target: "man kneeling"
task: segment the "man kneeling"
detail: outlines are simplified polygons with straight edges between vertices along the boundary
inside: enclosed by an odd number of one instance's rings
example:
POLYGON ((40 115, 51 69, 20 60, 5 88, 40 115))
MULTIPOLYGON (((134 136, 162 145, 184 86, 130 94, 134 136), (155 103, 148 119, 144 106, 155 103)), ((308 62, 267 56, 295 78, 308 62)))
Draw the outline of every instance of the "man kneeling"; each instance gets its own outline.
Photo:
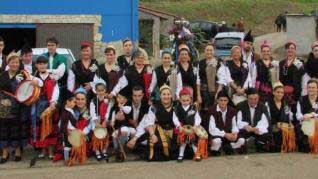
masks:
POLYGON ((237 123, 239 130, 239 136, 245 138, 247 144, 254 144, 253 141, 255 141, 256 149, 257 152, 267 152, 269 149, 269 140, 270 138, 268 134, 269 120, 269 115, 266 107, 263 103, 259 102, 259 94, 255 88, 249 88, 247 91, 247 100, 242 102, 238 104, 237 123))
POLYGON ((212 137, 211 143, 212 141, 211 148, 211 155, 216 156, 220 155, 221 147, 226 154, 232 154, 234 149, 240 149, 244 142, 244 138, 238 138, 239 129, 238 129, 236 121, 236 110, 232 107, 228 105, 230 99, 229 98, 226 90, 223 90, 218 93, 217 98, 217 104, 212 106, 211 111, 210 109, 211 115, 209 125, 209 132, 212 137))

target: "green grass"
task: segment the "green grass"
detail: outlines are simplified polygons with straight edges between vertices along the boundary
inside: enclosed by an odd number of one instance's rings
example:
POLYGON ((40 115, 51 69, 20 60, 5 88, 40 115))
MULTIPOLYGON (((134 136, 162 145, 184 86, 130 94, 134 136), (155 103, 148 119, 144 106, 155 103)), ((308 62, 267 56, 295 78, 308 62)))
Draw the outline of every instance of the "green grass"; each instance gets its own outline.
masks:
POLYGON ((230 25, 235 22, 237 22, 240 17, 244 17, 246 29, 253 29, 254 33, 258 35, 275 31, 274 21, 277 15, 286 11, 286 10, 290 13, 303 13, 309 14, 314 9, 318 9, 318 0, 248 0, 140 0, 141 4, 151 8, 169 12, 192 20, 200 20, 219 21, 225 20, 230 25))

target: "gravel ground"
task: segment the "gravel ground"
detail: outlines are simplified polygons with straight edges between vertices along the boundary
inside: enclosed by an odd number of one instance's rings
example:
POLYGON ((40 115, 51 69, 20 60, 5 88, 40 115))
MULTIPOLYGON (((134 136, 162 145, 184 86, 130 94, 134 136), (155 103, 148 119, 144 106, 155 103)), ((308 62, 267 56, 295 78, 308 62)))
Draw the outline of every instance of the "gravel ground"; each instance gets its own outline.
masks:
POLYGON ((211 157, 207 160, 200 162, 185 160, 182 164, 175 161, 163 162, 154 162, 134 161, 134 156, 130 156, 128 161, 124 163, 116 163, 112 161, 109 163, 102 162, 98 164, 93 158, 89 160, 87 164, 83 166, 64 167, 62 162, 54 163, 47 161, 38 161, 36 168, 28 168, 28 160, 26 159, 19 163, 9 162, 4 165, 0 165, 0 179, 4 178, 7 179, 30 178, 35 179, 40 178, 51 179, 75 178, 79 179, 84 178, 139 178, 189 178, 265 178, 302 178, 306 179, 311 178, 317 178, 318 174, 317 166, 318 166, 318 155, 294 153, 292 154, 255 154, 249 155, 223 156, 215 158, 211 157))

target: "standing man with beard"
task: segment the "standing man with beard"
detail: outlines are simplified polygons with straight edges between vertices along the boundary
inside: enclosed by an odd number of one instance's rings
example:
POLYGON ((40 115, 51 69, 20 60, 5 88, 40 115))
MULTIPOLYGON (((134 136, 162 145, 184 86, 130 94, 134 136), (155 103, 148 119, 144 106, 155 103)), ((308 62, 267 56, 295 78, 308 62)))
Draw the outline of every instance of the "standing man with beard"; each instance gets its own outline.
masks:
POLYGON ((253 87, 254 87, 256 79, 256 61, 261 57, 252 50, 254 50, 253 48, 254 38, 251 33, 251 30, 246 33, 244 40, 242 51, 242 57, 243 61, 247 62, 248 63, 248 67, 251 78, 252 76, 252 81, 253 87))

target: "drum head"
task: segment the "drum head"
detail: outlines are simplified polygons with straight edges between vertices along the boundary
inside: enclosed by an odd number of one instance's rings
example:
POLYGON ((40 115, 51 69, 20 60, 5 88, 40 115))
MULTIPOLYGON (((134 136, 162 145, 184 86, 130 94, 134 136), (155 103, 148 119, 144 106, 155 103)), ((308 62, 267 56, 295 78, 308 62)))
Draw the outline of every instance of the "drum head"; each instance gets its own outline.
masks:
POLYGON ((205 129, 201 126, 199 126, 196 131, 196 135, 200 138, 204 139, 208 139, 208 134, 205 129))
POLYGON ((82 132, 80 130, 76 129, 77 130, 72 130, 69 135, 68 138, 69 143, 74 147, 78 147, 81 146, 81 138, 82 132))
POLYGON ((305 135, 309 136, 313 136, 315 131, 315 120, 307 120, 302 122, 302 126, 301 128, 305 135))
POLYGON ((33 92, 34 86, 30 85, 30 81, 25 81, 21 83, 18 88, 16 94, 17 99, 19 102, 23 102, 29 99, 33 94, 33 92))
POLYGON ((94 134, 96 138, 100 139, 104 139, 107 135, 107 129, 105 128, 97 128, 94 130, 94 134))

